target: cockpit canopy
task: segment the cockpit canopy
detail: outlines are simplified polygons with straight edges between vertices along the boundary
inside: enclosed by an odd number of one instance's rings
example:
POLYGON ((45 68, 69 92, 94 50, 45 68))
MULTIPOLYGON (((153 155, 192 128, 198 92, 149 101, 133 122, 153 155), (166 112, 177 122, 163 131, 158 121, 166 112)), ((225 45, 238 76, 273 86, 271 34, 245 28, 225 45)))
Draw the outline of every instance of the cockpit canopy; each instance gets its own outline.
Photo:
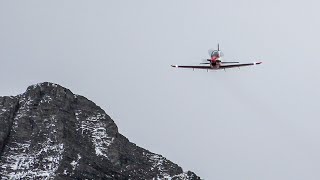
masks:
POLYGON ((212 57, 214 56, 217 57, 217 56, 220 57, 224 56, 224 55, 221 51, 215 50, 210 50, 208 51, 211 58, 212 57))

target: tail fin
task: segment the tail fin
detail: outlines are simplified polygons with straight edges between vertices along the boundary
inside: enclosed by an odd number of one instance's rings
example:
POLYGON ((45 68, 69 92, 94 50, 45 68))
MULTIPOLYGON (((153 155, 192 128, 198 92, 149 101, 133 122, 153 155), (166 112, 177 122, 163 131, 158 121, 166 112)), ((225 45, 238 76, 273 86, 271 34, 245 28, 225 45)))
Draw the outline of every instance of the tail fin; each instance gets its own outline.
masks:
POLYGON ((218 44, 218 51, 220 51, 219 42, 218 44))

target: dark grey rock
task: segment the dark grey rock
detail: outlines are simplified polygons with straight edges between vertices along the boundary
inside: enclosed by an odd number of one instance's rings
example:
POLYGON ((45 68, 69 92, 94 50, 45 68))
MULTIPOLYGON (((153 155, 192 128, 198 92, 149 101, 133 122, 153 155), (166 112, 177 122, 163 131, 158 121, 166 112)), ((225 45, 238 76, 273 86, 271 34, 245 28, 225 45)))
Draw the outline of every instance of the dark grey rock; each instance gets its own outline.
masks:
POLYGON ((197 175, 192 172, 183 172, 182 168, 160 155, 156 154, 137 146, 119 133, 116 125, 112 119, 99 107, 85 97, 73 94, 70 90, 56 84, 46 82, 28 87, 26 92, 20 95, 13 97, 0 97, 0 175, 1 179, 191 179, 200 179, 197 175))

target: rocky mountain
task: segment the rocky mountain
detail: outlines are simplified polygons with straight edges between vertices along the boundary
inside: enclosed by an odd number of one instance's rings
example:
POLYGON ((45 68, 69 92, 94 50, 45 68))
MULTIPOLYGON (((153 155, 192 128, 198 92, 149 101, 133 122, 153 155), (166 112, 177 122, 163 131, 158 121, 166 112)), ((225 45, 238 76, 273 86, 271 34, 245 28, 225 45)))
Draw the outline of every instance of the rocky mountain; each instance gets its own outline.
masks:
POLYGON ((0 179, 174 179, 188 179, 192 180, 201 179, 194 173, 189 171, 184 173, 181 167, 160 155, 156 154, 137 146, 118 132, 118 128, 114 122, 101 108, 91 101, 82 96, 73 94, 70 90, 56 84, 46 82, 28 87, 25 93, 17 96, 0 97, 0 179))

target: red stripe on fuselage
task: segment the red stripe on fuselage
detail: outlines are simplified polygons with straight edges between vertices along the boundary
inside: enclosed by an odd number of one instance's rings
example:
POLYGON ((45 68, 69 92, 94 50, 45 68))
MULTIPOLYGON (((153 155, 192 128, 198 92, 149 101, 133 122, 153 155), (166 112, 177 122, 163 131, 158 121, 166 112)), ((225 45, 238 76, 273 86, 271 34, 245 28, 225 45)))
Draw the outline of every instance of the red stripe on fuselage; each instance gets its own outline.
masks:
POLYGON ((216 62, 219 57, 220 56, 213 56, 212 55, 211 60, 212 63, 216 62))

